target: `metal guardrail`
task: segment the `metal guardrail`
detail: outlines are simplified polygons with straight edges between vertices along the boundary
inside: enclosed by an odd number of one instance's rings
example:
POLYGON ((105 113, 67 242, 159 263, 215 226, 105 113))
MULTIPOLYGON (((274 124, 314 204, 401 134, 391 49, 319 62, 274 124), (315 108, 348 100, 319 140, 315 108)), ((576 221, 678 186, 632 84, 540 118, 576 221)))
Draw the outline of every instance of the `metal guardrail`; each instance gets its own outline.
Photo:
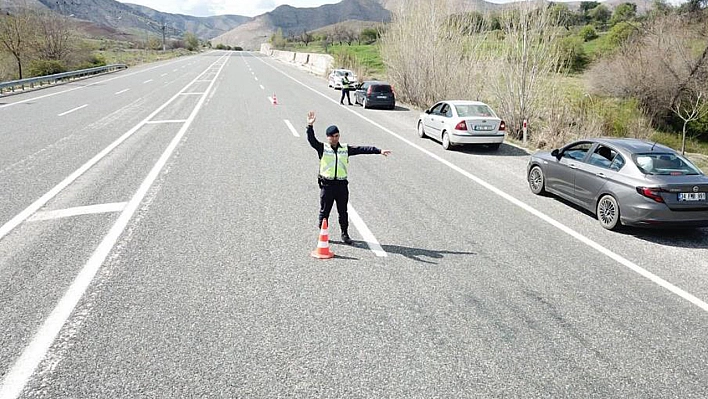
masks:
POLYGON ((49 85, 69 81, 73 79, 105 73, 112 72, 119 70, 126 69, 128 65, 122 64, 114 64, 105 66, 55 74, 18 80, 5 82, 0 82, 0 95, 6 92, 15 92, 15 90, 25 90, 27 87, 32 88, 39 86, 40 87, 45 84, 49 85))

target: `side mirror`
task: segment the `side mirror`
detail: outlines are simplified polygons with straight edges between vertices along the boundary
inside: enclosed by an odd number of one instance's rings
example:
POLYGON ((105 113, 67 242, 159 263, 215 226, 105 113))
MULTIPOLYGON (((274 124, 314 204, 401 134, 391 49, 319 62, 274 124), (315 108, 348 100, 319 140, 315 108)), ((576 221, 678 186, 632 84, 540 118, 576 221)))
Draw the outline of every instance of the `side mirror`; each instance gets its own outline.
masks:
POLYGON ((554 149, 551 153, 551 155, 558 159, 560 159, 561 155, 560 157, 560 151, 558 149, 554 149))

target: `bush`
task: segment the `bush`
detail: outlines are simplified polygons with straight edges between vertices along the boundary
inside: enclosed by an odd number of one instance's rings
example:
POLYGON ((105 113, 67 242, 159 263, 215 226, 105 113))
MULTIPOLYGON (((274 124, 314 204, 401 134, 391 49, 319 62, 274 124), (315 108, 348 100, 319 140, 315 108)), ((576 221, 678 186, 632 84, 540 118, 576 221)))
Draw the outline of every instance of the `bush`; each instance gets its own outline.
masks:
POLYGON ((590 25, 586 25, 580 30, 578 34, 581 39, 585 42, 587 42, 595 39, 599 37, 594 27, 590 25))
POLYGON ((569 36, 561 39, 559 44, 561 57, 561 67, 569 72, 574 73, 580 72, 585 69, 588 63, 588 58, 585 52, 582 41, 579 37, 573 36, 569 36))
POLYGON ((220 43, 215 47, 215 48, 219 50, 223 50, 227 47, 224 44, 220 43))
POLYGON ((68 71, 66 67, 61 61, 56 60, 32 60, 28 68, 28 75, 33 77, 50 75, 60 73, 68 71))

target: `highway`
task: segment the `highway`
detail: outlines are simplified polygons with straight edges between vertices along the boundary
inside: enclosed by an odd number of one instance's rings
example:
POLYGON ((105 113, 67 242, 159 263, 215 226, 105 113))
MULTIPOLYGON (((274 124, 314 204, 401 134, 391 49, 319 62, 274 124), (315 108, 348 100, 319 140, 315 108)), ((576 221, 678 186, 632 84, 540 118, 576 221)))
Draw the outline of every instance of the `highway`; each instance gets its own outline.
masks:
POLYGON ((297 397, 355 398, 574 397, 708 398, 708 229, 680 231, 630 229, 617 233, 604 230, 593 216, 555 197, 532 195, 526 181, 527 151, 505 143, 497 153, 480 147, 445 151, 437 142, 416 136, 417 111, 401 103, 394 112, 339 105, 340 92, 328 88, 326 80, 256 53, 213 51, 21 94, 0 97, 0 398, 174 398, 197 397, 252 398, 297 397), (392 150, 391 156, 363 155, 350 158, 350 211, 352 246, 341 244, 335 208, 329 230, 334 259, 320 261, 309 256, 318 243, 318 158, 305 137, 306 115, 316 111, 315 133, 324 142, 326 126, 337 124, 343 142, 392 150))

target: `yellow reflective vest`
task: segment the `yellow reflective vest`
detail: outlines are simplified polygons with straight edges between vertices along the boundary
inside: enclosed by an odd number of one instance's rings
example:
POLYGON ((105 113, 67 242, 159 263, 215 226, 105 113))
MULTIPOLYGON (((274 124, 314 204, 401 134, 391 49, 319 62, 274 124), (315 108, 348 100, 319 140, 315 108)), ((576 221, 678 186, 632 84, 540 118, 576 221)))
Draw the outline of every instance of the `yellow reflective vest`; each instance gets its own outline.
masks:
POLYGON ((324 143, 324 149, 322 157, 320 161, 320 176, 329 180, 347 180, 348 162, 348 149, 347 144, 340 143, 336 153, 329 143, 324 143))

